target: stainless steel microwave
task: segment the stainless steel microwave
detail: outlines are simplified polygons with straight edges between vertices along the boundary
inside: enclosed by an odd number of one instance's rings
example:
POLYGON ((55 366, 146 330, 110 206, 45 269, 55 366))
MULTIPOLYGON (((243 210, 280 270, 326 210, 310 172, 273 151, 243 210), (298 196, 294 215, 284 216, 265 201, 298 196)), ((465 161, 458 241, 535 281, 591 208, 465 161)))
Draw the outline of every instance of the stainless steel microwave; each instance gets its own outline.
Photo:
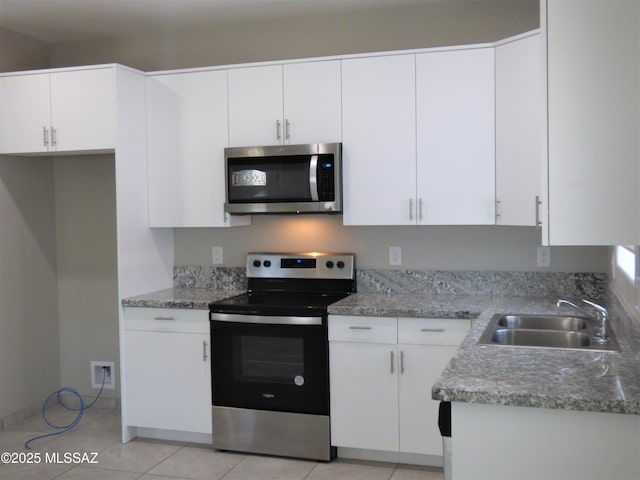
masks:
POLYGON ((226 185, 225 212, 232 214, 275 214, 298 213, 321 213, 334 214, 342 212, 342 179, 341 142, 316 144, 251 147, 232 147, 224 149, 226 185))

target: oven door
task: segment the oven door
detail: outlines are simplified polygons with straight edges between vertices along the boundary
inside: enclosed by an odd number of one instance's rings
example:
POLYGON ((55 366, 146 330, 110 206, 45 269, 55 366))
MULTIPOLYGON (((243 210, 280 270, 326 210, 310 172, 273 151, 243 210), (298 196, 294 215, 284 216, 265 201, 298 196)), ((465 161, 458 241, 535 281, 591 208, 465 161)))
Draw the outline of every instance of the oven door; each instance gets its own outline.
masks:
POLYGON ((236 314, 211 313, 212 372, 212 397, 214 406, 234 407, 260 410, 329 415, 328 347, 326 317, 285 317, 236 314))

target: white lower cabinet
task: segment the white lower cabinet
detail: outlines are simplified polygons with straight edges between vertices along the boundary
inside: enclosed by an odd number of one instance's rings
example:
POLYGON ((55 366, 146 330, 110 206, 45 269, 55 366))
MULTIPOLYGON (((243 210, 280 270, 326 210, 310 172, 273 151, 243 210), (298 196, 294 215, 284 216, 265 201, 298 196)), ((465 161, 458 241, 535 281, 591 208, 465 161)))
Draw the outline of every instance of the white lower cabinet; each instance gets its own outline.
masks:
POLYGON ((211 434, 212 425, 211 420, 210 342, 208 312, 204 310, 145 308, 125 308, 124 357, 123 365, 125 382, 124 409, 126 415, 124 420, 128 426, 198 433, 211 434))
POLYGON ((431 399, 431 387, 444 369, 470 328, 470 320, 373 317, 331 315, 329 320, 331 416, 332 445, 340 447, 434 456, 442 456, 442 440, 437 426, 438 402, 431 399))

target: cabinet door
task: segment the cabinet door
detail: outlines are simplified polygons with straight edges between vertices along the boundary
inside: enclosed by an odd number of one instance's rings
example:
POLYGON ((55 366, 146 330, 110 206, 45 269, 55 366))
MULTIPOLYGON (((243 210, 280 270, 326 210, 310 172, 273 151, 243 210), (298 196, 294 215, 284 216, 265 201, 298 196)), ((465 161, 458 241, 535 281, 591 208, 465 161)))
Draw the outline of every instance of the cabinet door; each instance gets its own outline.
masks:
POLYGON ((640 217, 638 210, 639 187, 638 176, 638 133, 639 129, 638 76, 638 2, 574 1, 549 0, 541 3, 543 32, 546 40, 548 101, 548 147, 548 237, 542 239, 552 245, 635 245, 639 243, 640 217))
POLYGON ((341 142, 341 79, 340 60, 291 64, 284 65, 284 141, 288 144, 321 143, 341 142))
POLYGON ((439 456, 443 455, 442 446, 442 439, 438 426, 438 414, 439 402, 431 399, 431 388, 441 374, 456 351, 458 347, 450 346, 420 345, 410 345, 402 344, 399 346, 401 359, 401 370, 399 382, 399 395, 400 451, 407 453, 425 454, 439 456))
POLYGON ((225 188, 224 150, 228 141, 227 94, 227 71, 203 71, 147 77, 147 127, 149 194, 149 218, 151 227, 215 227, 250 223, 250 217, 229 216, 224 213, 225 188))
POLYGON ((536 198, 541 196, 542 182, 541 159, 542 151, 542 140, 541 133, 543 100, 541 85, 540 57, 541 51, 540 34, 531 36, 513 41, 496 47, 496 214, 496 223, 502 225, 536 226, 539 219, 537 213, 536 198))
POLYGON ((50 141, 50 97, 49 74, 36 74, 9 76, 0 78, 0 109, 2 133, 2 153, 28 153, 47 152, 50 141))
POLYGON ((343 115, 343 143, 344 209, 343 221, 347 225, 405 225, 415 223, 416 160, 415 99, 415 55, 392 55, 388 56, 343 60, 342 65, 343 115))
POLYGON ((211 434, 211 392, 209 335, 203 334, 146 331, 125 331, 126 365, 126 408, 128 425, 134 426, 211 434))
POLYGON ((228 90, 229 112, 229 146, 252 146, 275 145, 282 143, 284 126, 283 119, 282 65, 240 68, 230 69, 228 73, 229 86, 228 90))
POLYGON ((113 150, 115 146, 115 78, 114 67, 109 68, 59 72, 50 74, 51 90, 51 126, 54 131, 52 142, 54 151, 98 151, 113 150))
POLYGON ((495 224, 495 123, 494 84, 494 48, 485 49, 446 51, 420 54, 416 55, 417 109, 417 158, 418 198, 421 203, 420 224, 450 224, 495 224))
POLYGON ((398 451, 398 368, 397 345, 342 342, 330 342, 330 387, 331 409, 331 427, 332 445, 336 446, 391 451, 398 451))

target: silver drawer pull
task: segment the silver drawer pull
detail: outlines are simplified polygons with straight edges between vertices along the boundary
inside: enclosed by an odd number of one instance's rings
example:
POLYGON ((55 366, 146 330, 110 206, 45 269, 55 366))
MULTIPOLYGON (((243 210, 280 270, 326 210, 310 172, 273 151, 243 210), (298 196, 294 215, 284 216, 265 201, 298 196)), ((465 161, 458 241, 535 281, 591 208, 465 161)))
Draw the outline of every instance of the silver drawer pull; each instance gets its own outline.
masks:
POLYGON ((154 317, 154 320, 166 321, 170 321, 175 320, 175 318, 170 316, 158 316, 154 317))
POLYGON ((447 331, 443 328, 423 328, 419 331, 424 332, 437 333, 441 333, 447 331))
POLYGON ((370 326, 349 326, 349 329, 356 330, 372 330, 372 327, 370 326))
POLYGON ((394 350, 390 351, 390 373, 393 374, 394 374, 395 367, 394 366, 394 350))

